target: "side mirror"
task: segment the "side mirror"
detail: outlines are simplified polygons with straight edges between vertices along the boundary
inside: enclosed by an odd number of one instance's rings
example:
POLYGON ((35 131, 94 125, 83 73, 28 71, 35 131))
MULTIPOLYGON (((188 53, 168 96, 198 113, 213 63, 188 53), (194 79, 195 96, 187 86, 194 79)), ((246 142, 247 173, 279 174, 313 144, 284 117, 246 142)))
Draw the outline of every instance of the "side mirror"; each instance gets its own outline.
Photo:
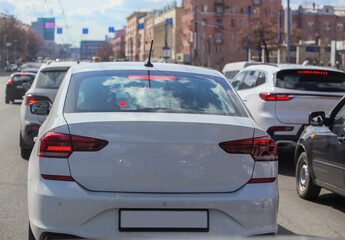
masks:
POLYGON ((309 114, 309 124, 313 126, 323 126, 321 125, 325 124, 326 117, 325 116, 325 112, 321 111, 317 111, 319 112, 313 112, 309 114))
POLYGON ((51 103, 47 101, 37 101, 37 102, 30 104, 30 109, 31 113, 38 115, 48 115, 51 107, 51 103))
POLYGON ((25 83, 24 82, 23 87, 26 91, 29 90, 30 86, 31 88, 32 83, 25 83))

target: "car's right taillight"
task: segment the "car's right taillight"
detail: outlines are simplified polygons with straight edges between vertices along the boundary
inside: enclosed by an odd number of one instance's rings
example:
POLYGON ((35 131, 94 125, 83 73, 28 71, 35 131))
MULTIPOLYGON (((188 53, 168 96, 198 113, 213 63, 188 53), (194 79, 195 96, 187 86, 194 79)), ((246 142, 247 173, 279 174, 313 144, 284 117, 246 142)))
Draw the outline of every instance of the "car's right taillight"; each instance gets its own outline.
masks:
POLYGON ((39 157, 48 158, 67 158, 75 151, 98 151, 105 147, 108 143, 107 141, 93 138, 72 135, 53 132, 47 132, 40 140, 40 147, 38 155, 39 157))
POLYGON ((30 105, 31 103, 35 103, 37 101, 47 101, 51 102, 51 99, 50 101, 49 97, 37 95, 30 94, 26 94, 24 100, 24 101, 26 105, 30 105))
POLYGON ((257 138, 223 142, 218 145, 225 151, 232 154, 250 154, 255 162, 252 178, 250 179, 248 183, 260 183, 271 182, 275 181, 278 171, 277 167, 278 155, 277 145, 275 143, 268 135, 264 137, 257 138))

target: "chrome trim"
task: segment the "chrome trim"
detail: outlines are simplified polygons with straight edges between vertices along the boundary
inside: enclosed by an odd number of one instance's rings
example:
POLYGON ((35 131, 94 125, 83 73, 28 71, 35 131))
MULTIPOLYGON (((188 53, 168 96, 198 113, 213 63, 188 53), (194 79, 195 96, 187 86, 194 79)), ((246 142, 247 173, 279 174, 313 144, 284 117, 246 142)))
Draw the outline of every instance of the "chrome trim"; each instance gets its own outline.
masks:
POLYGON ((337 166, 333 164, 323 162, 318 160, 314 160, 314 162, 325 165, 336 168, 343 170, 345 170, 345 168, 343 167, 337 166))

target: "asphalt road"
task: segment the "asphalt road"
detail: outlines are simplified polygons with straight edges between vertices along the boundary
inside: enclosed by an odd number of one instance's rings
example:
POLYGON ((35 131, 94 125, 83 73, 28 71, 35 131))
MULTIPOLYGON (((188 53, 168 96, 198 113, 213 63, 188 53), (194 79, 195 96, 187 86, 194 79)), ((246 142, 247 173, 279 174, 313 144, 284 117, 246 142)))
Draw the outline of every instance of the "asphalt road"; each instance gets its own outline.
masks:
MULTIPOLYGON (((0 239, 8 240, 13 239, 17 240, 22 239, 27 239, 28 216, 27 211, 27 196, 26 192, 27 166, 28 162, 20 157, 19 142, 19 118, 20 100, 12 104, 5 104, 5 86, 9 73, 0 72, 0 181, 0 239)), ((298 197, 295 189, 294 168, 290 155, 283 155, 280 160, 279 173, 279 184, 280 200, 278 216, 279 231, 278 235, 292 235, 291 240, 295 234, 334 238, 345 238, 345 198, 339 196, 325 190, 322 191, 317 201, 312 202, 303 200, 298 197)))

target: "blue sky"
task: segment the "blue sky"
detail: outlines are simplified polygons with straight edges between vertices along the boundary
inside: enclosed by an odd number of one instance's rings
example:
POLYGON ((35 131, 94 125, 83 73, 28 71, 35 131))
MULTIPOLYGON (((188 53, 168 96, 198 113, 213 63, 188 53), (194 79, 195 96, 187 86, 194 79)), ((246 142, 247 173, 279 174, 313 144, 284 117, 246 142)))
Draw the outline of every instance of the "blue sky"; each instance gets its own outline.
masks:
MULTIPOLYGON (((56 35, 56 42, 61 43, 70 43, 78 47, 80 40, 104 40, 109 26, 114 26, 116 30, 120 29, 126 25, 126 18, 132 11, 147 11, 155 9, 160 9, 174 1, 172 0, 0 0, 0 12, 13 15, 26 24, 30 24, 39 17, 55 17, 56 21, 56 26, 63 27, 63 34, 56 35), (82 33, 82 28, 89 28, 89 35, 83 35, 82 33)), ((308 1, 290 0, 291 6, 296 6, 300 4, 314 2, 318 5, 332 5, 345 6, 345 0, 322 0, 308 1)), ((176 0, 177 4, 181 5, 182 0, 176 0)), ((284 6, 288 0, 282 0, 284 6)))

